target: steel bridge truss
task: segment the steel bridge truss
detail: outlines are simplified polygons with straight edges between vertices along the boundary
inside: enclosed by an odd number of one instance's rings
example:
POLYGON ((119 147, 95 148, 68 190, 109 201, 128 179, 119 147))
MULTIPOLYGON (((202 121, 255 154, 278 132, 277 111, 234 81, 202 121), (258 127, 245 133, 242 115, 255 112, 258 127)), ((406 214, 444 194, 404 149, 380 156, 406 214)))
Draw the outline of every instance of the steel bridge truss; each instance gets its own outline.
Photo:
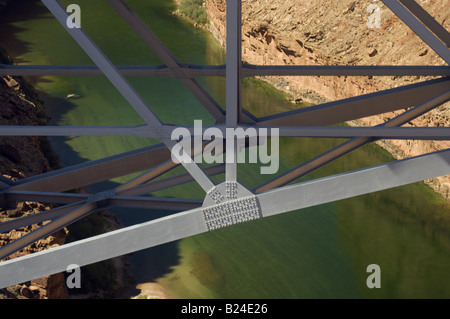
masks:
MULTIPOLYGON (((55 204, 54 209, 0 223, 0 232, 8 232, 25 226, 49 222, 24 236, 0 248, 0 260, 98 210, 113 207, 158 209, 179 212, 168 216, 9 260, 0 263, 0 288, 64 271, 70 263, 82 266, 235 224, 421 181, 450 173, 450 149, 304 182, 290 183, 366 144, 382 139, 450 140, 450 127, 402 127, 403 125, 450 100, 450 33, 413 0, 381 0, 389 8, 446 62, 446 66, 263 66, 243 64, 241 53, 241 0, 227 0, 227 46, 226 65, 208 66, 182 64, 176 58, 139 17, 121 0, 107 1, 158 56, 164 64, 156 66, 115 66, 101 51, 81 28, 67 28, 66 23, 68 15, 57 0, 41 0, 93 61, 96 66, 34 66, 0 65, 0 75, 41 76, 45 75, 84 76, 105 75, 146 123, 142 126, 128 127, 0 126, 0 136, 137 136, 160 139, 162 143, 151 146, 58 170, 13 182, 5 178, 0 179, 0 204, 4 209, 20 201, 32 201, 55 204), (172 77, 179 79, 184 85, 216 120, 217 128, 279 128, 280 136, 330 138, 346 138, 348 141, 251 190, 238 182, 236 161, 202 168, 194 162, 177 164, 171 160, 171 147, 176 143, 169 138, 175 126, 162 123, 124 77, 129 75, 172 77), (243 78, 257 76, 432 76, 436 79, 259 118, 244 109, 241 99, 241 85, 243 78), (206 193, 204 200, 147 197, 149 193, 187 183, 196 181, 206 193), (113 189, 95 194, 72 193, 68 191, 143 170, 147 172, 113 189), (208 93, 195 78, 206 76, 226 77, 226 111, 208 93), (337 127, 332 125, 360 118, 403 109, 408 110, 381 125, 373 127, 337 127), (183 164, 188 173, 161 179, 155 179, 183 164), (225 173, 225 181, 216 185, 210 177, 225 173)), ((196 156, 198 150, 193 149, 192 156, 196 156)))

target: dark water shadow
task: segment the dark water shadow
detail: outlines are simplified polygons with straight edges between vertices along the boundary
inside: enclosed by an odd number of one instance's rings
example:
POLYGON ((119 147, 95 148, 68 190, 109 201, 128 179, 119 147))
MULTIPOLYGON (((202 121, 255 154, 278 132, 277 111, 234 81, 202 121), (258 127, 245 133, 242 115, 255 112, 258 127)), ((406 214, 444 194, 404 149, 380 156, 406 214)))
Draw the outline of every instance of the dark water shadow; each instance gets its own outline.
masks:
MULTIPOLYGON (((50 12, 37 0, 21 0, 19 1, 10 1, 7 7, 1 12, 0 33, 0 45, 7 49, 9 54, 16 57, 21 56, 31 51, 29 43, 20 39, 17 35, 25 30, 13 24, 16 22, 26 21, 32 18, 35 19, 44 19, 50 12)), ((14 63, 26 63, 31 62, 24 59, 15 58, 14 63)))

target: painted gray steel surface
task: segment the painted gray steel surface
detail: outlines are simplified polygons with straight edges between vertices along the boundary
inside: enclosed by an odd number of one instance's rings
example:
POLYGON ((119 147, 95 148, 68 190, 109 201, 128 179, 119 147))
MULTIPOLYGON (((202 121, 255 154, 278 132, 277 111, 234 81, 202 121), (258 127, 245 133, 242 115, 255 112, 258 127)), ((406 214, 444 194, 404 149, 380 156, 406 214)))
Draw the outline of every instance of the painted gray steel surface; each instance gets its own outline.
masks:
MULTIPOLYGON (((299 209, 404 185, 450 173, 450 150, 443 151, 287 186, 285 185, 366 144, 381 139, 413 139, 450 140, 450 127, 401 127, 406 123, 447 102, 450 97, 450 66, 257 66, 243 64, 241 54, 241 0, 227 0, 227 66, 201 66, 182 64, 131 9, 121 0, 107 1, 158 56, 164 64, 159 66, 115 66, 109 60, 81 29, 66 29, 93 61, 96 66, 12 66, 0 65, 0 75, 105 75, 147 124, 134 127, 0 127, 0 136, 53 136, 82 135, 107 136, 111 135, 152 137, 160 139, 162 143, 156 145, 59 170, 15 182, 0 178, 0 204, 4 209, 13 206, 17 201, 28 200, 60 204, 57 208, 0 224, 0 233, 49 220, 47 224, 8 245, 0 248, 0 259, 95 211, 109 207, 132 207, 183 212, 0 263, 0 288, 66 270, 67 265, 76 264, 82 266, 219 228, 299 209), (177 164, 171 161, 170 147, 174 145, 169 136, 175 126, 162 123, 125 79, 129 75, 177 77, 185 86, 216 119, 216 127, 223 131, 227 128, 279 128, 280 136, 346 138, 350 140, 252 190, 239 183, 236 162, 202 168, 195 163, 177 164), (426 75, 440 78, 400 87, 259 118, 244 109, 241 99, 241 82, 243 78, 258 75, 330 76, 339 75, 363 76, 372 75, 426 75), (154 191, 183 184, 195 180, 205 192, 205 200, 155 198, 142 196, 154 191), (226 76, 227 94, 226 111, 195 81, 197 76, 226 76), (139 176, 113 189, 95 194, 64 193, 70 190, 143 170, 139 176), (363 117, 407 108, 404 113, 376 127, 330 127, 332 125, 363 117), (182 164, 189 173, 155 180, 182 164), (225 173, 225 181, 217 185, 212 182, 211 176, 225 173)), ((448 64, 450 60, 449 33, 413 0, 382 0, 385 4, 416 33, 448 64)), ((57 0, 41 0, 64 26, 68 15, 57 0)), ((222 141, 217 140, 191 150, 191 156, 197 156, 199 151, 222 141)), ((226 150, 237 153, 235 148, 226 150)))

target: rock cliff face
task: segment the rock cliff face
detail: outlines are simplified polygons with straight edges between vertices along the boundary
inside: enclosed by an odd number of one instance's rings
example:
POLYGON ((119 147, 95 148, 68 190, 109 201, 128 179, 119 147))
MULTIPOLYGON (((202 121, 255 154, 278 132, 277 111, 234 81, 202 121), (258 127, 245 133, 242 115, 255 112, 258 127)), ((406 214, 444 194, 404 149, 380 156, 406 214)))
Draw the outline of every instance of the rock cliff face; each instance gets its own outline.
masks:
MULTIPOLYGON (((64 299, 69 298, 109 298, 119 296, 133 280, 130 275, 128 261, 126 256, 121 256, 113 259, 82 268, 83 275, 91 279, 83 285, 82 289, 68 291, 63 273, 48 276, 0 290, 0 298, 19 299, 64 299), (92 278, 96 276, 102 279, 92 278)), ((58 160, 47 140, 30 137, 0 137, 0 182, 2 177, 13 181, 47 172, 58 167, 58 160)), ((20 77, 0 76, 0 125, 25 125, 30 126, 45 125, 47 120, 44 109, 35 90, 31 87, 20 77)), ((10 256, 6 260, 62 245, 68 242, 114 230, 122 227, 119 221, 112 213, 105 211, 100 211, 77 223, 69 226, 70 232, 65 228, 45 238, 38 241, 10 256)), ((52 206, 34 202, 20 202, 12 208, 2 206, 9 204, 0 202, 0 222, 33 214, 52 209, 52 206)), ((0 247, 5 245, 42 226, 38 224, 20 228, 6 233, 0 233, 0 247)), ((0 63, 13 63, 0 46, 0 63)))
MULTIPOLYGON (((20 137, 0 137, 0 175, 14 181, 23 178, 47 172, 51 169, 49 162, 41 149, 42 145, 38 138, 20 137)), ((27 125, 31 126, 45 124, 46 120, 36 94, 22 79, 6 76, 0 78, 0 125, 27 125)), ((60 273, 13 286, 0 290, 0 298, 17 299, 62 299, 68 297, 68 292, 66 288, 64 275, 60 273)), ((64 244, 68 233, 67 229, 63 229, 25 248, 6 259, 10 259, 52 247, 64 244)), ((32 202, 20 202, 14 209, 0 210, 0 222, 51 209, 48 205, 32 202)), ((0 234, 0 246, 3 246, 39 227, 37 224, 0 234)), ((11 64, 11 60, 2 47, 0 47, 0 63, 11 64)), ((9 1, 5 0, 0 0, 0 14, 4 11, 9 1)))
MULTIPOLYGON (((16 180, 50 171, 50 166, 46 156, 42 153, 38 139, 25 137, 0 137, 0 170, 3 176, 11 180, 16 180)), ((37 102, 25 93, 19 80, 8 76, 0 78, 0 125, 38 125, 41 121, 38 112, 37 102)), ((68 297, 63 274, 56 274, 4 289, 0 290, 0 294, 7 298, 52 299, 64 298, 68 297)), ((7 258, 10 259, 59 245, 64 244, 67 236, 67 230, 63 229, 27 247, 7 258)), ((20 202, 16 208, 0 211, 0 222, 6 221, 12 218, 17 218, 51 209, 49 206, 33 202, 20 202)), ((8 232, 0 234, 0 246, 3 246, 39 227, 38 225, 32 225, 8 232)))
MULTIPOLYGON (((242 0, 243 60, 248 63, 262 65, 445 65, 444 61, 435 53, 380 1, 360 0, 355 1, 349 0, 336 1, 322 0, 242 0), (375 12, 367 9, 374 3, 380 8, 380 20, 379 27, 374 27, 371 18, 375 12)), ((294 100, 304 100, 308 102, 317 103, 336 100, 422 81, 429 79, 424 77, 266 77, 262 78, 277 88, 290 94, 294 100)), ((383 141, 378 143, 398 159, 423 154, 430 151, 445 149, 450 146, 449 142, 405 141, 383 141)), ((205 0, 210 23, 210 31, 224 47, 226 41, 226 0, 205 0)), ((450 125, 450 102, 409 123, 414 126, 435 126, 450 125)), ((440 23, 448 30, 450 29, 449 0, 423 0, 418 2, 440 23)), ((449 198, 450 179, 446 176, 426 182, 443 196, 449 198)), ((352 121, 349 125, 375 125, 383 122, 401 112, 392 113, 352 121)))
MULTIPOLYGON (((35 138, 23 137, 0 137, 0 172, 2 176, 14 181, 50 171, 51 167, 47 159, 48 155, 41 151, 41 141, 35 138)), ((23 89, 28 86, 19 78, 7 77, 0 77, 0 125, 27 125, 31 126, 45 124, 46 120, 45 115, 39 102, 32 89, 23 89)), ((70 228, 70 232, 65 228, 28 246, 5 259, 7 260, 62 245, 71 240, 77 240, 83 238, 87 235, 96 235, 95 231, 101 233, 117 229, 122 227, 114 215, 106 211, 99 211, 91 219, 82 221, 76 224, 76 228, 70 228)), ((125 255, 94 266, 89 269, 83 269, 83 273, 89 278, 94 270, 98 273, 109 272, 101 277, 109 281, 105 283, 91 278, 82 291, 71 291, 70 296, 74 298, 87 297, 113 297, 120 294, 130 283, 132 279, 129 273, 129 265, 125 255)), ((0 298, 19 299, 65 299, 70 298, 63 272, 0 290, 0 298)), ((49 210, 51 206, 33 202, 20 202, 13 208, 1 207, 0 214, 0 222, 49 210)), ((0 233, 0 247, 9 243, 40 227, 40 224, 20 228, 6 233, 0 233)))

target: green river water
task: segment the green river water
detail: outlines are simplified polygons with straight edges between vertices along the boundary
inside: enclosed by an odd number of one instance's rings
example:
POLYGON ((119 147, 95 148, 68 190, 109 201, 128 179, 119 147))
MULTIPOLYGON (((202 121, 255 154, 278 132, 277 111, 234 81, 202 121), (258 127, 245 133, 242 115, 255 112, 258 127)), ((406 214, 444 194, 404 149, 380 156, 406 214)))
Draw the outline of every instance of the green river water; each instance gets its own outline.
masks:
MULTIPOLYGON (((131 257, 133 275, 138 283, 157 281, 165 288, 170 297, 181 298, 450 298, 450 205, 422 182, 412 185, 288 213, 207 233, 135 253, 131 257), (366 286, 367 268, 371 263, 381 266, 381 289, 370 289, 366 286)), ((42 77, 29 79, 41 91, 52 125, 136 125, 144 123, 104 77, 42 77), (66 100, 65 96, 72 93, 80 94, 80 99, 66 100)), ((0 41, 18 64, 93 64, 90 60, 44 7, 35 1, 20 0, 21 4, 9 12, 8 18, 0 23, 0 41)), ((129 0, 129 4, 183 63, 224 64, 224 52, 210 34, 171 14, 176 9, 172 0, 129 0)), ((108 5, 106 0, 63 0, 61 4, 79 3, 82 9, 82 27, 115 64, 161 64, 159 60, 108 5)), ((192 125, 195 119, 203 119, 204 125, 213 123, 213 119, 176 79, 127 77, 163 122, 192 125)), ((158 141, 134 137, 68 137, 50 139, 64 166, 96 159, 153 144, 158 141)), ((257 80, 251 79, 244 82, 243 99, 245 107, 258 116, 279 112, 297 107, 287 100, 286 96, 257 80)), ((280 174, 343 141, 319 139, 284 138, 280 140, 280 174)), ((393 157, 376 145, 369 145, 308 176, 315 178, 390 161, 393 157)), ((126 227, 166 213, 116 209, 112 210, 126 227)), ((243 164, 239 168, 239 180, 251 189, 272 177, 259 175, 259 166, 243 164)), ((152 194, 161 197, 203 198, 205 193, 194 183, 152 194)), ((224 106, 225 84, 224 78, 199 79, 216 99, 224 106)), ((127 181, 132 175, 93 186, 98 190, 127 181)), ((224 176, 217 176, 214 181, 220 181, 224 176)), ((182 167, 172 173, 182 173, 182 167)))

